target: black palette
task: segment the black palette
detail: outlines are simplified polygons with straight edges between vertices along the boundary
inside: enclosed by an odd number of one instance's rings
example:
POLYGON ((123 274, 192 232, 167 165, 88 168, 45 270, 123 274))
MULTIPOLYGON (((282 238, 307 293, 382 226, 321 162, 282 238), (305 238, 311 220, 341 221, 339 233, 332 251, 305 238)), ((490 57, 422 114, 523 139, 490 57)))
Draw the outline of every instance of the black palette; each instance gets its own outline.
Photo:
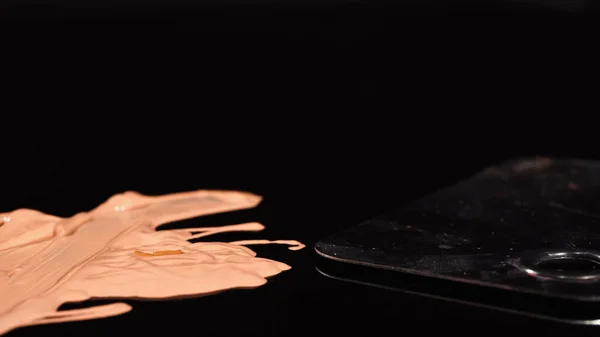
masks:
MULTIPOLYGON (((315 250, 325 259, 354 265, 354 273, 348 264, 321 271, 329 276, 371 284, 397 288, 409 288, 418 293, 435 293, 445 298, 460 298, 470 303, 488 305, 581 324, 597 324, 600 317, 600 162, 566 159, 535 158, 511 161, 485 170, 469 179, 319 242, 315 250), (396 284, 389 285, 393 278, 396 284)), ((330 266, 333 261, 324 261, 330 266)))

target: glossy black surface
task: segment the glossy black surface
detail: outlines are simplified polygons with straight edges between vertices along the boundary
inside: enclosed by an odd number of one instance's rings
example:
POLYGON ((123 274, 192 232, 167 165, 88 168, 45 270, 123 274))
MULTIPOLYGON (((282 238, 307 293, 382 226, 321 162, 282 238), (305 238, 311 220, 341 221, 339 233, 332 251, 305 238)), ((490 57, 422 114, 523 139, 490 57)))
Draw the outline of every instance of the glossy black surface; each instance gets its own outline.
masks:
POLYGON ((599 260, 597 251, 600 243, 597 231, 600 225, 597 200, 600 184, 600 166, 599 162, 567 159, 533 158, 517 160, 489 168, 469 179, 318 243, 316 249, 323 255, 333 259, 458 281, 478 284, 553 297, 576 299, 583 301, 598 301, 600 289, 596 267, 599 260), (570 272, 557 265, 552 272, 547 268, 548 260, 568 259, 593 262, 586 270, 570 272))
POLYGON ((382 289, 391 292, 420 296, 425 299, 432 299, 441 303, 452 303, 458 308, 470 308, 475 312, 491 311, 499 315, 509 313, 511 317, 525 317, 543 321, 563 324, 573 327, 586 325, 593 326, 597 329, 599 307, 597 303, 588 301, 566 300, 558 300, 547 297, 542 297, 500 288, 482 286, 481 284, 460 282, 408 273, 400 273, 391 269, 377 268, 360 264, 344 262, 319 255, 316 261, 316 269, 322 275, 336 281, 382 289))
MULTIPOLYGON (((420 292, 434 294, 444 288, 444 297, 465 300, 476 305, 492 305, 507 310, 525 310, 531 315, 543 315, 550 318, 580 324, 597 324, 599 306, 592 304, 598 301, 598 246, 596 230, 599 225, 595 202, 598 188, 598 162, 555 158, 530 158, 510 161, 487 169, 468 179, 318 242, 315 250, 325 258, 343 265, 332 271, 320 269, 325 274, 335 278, 353 279, 346 269, 355 268, 354 263, 368 268, 354 276, 354 281, 385 285, 389 278, 397 278, 395 288, 402 289, 402 281, 408 277, 417 278, 422 284, 420 292), (374 269, 390 270, 379 280, 373 279, 380 272, 374 269), (535 303, 536 307, 527 307, 526 303, 535 303)), ((404 290, 412 290, 408 283, 404 290)))

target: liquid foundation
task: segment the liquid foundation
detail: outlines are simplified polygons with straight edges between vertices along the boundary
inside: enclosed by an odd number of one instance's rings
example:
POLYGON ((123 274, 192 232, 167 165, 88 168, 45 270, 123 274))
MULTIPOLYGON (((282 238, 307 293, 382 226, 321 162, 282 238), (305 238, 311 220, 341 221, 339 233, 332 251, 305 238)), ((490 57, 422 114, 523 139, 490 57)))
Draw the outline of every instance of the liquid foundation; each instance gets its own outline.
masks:
POLYGON ((259 196, 245 192, 201 190, 160 196, 148 196, 133 192, 115 195, 93 210, 65 219, 26 208, 0 214, 0 335, 13 329, 25 326, 103 318, 122 314, 132 310, 130 305, 120 302, 88 308, 61 311, 57 310, 63 303, 84 301, 93 298, 135 298, 156 299, 207 294, 235 288, 257 287, 266 283, 266 279, 291 268, 284 263, 256 257, 256 253, 244 246, 255 244, 286 244, 292 250, 302 249, 304 245, 294 240, 248 240, 232 242, 190 242, 189 240, 225 232, 242 231, 259 231, 265 228, 257 222, 218 227, 205 227, 156 231, 163 224, 200 216, 255 207, 262 200, 259 196))

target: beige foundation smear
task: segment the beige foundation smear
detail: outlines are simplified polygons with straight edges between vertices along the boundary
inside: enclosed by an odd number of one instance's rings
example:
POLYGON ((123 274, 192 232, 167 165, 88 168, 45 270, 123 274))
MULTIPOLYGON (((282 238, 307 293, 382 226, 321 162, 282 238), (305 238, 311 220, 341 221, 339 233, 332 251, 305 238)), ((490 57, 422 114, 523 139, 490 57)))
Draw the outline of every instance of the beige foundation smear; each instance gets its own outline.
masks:
POLYGON ((213 293, 227 289, 257 287, 266 283, 266 278, 291 268, 284 263, 256 257, 255 253, 243 245, 275 243, 289 245, 291 250, 303 249, 304 245, 294 240, 254 240, 230 242, 189 242, 189 240, 219 233, 237 231, 259 231, 265 228, 257 222, 218 227, 206 227, 156 231, 157 227, 166 223, 211 214, 255 207, 262 200, 259 196, 243 192, 202 190, 161 196, 147 196, 132 192, 115 195, 92 211, 78 214, 70 218, 62 218, 27 209, 21 209, 8 213, 0 213, 0 335, 18 327, 102 318, 123 314, 131 310, 131 306, 121 302, 81 309, 57 311, 61 305, 68 302, 79 302, 94 298, 137 298, 156 299, 213 293))

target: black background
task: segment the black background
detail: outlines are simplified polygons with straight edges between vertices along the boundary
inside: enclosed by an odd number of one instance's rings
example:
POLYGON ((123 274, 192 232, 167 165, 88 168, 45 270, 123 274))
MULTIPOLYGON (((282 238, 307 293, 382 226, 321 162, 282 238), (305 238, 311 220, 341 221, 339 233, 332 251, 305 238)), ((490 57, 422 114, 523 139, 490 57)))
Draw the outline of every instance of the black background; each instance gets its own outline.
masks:
MULTIPOLYGON (((92 208, 114 193, 131 190, 151 195, 206 188, 248 190, 266 197, 257 210, 198 219, 199 226, 260 220, 267 228, 262 234, 244 234, 242 238, 298 239, 309 247, 294 253, 282 247, 253 247, 260 255, 288 263, 294 267, 259 289, 230 292, 195 300, 134 303, 133 312, 112 319, 29 328, 11 332, 9 336, 176 334, 211 336, 374 335, 441 332, 466 334, 513 333, 528 327, 546 335, 587 333, 591 331, 542 322, 331 281, 314 271, 312 246, 320 238, 476 172, 482 168, 513 157, 543 155, 598 158, 594 127, 597 93, 593 6, 573 7, 560 2, 524 1, 484 3, 449 2, 245 3, 121 3, 82 2, 43 3, 3 2, 2 21, 6 34, 2 102, 1 210, 28 207, 63 216, 92 208)), ((214 240, 234 240, 242 237, 231 235, 214 236, 214 240)))

